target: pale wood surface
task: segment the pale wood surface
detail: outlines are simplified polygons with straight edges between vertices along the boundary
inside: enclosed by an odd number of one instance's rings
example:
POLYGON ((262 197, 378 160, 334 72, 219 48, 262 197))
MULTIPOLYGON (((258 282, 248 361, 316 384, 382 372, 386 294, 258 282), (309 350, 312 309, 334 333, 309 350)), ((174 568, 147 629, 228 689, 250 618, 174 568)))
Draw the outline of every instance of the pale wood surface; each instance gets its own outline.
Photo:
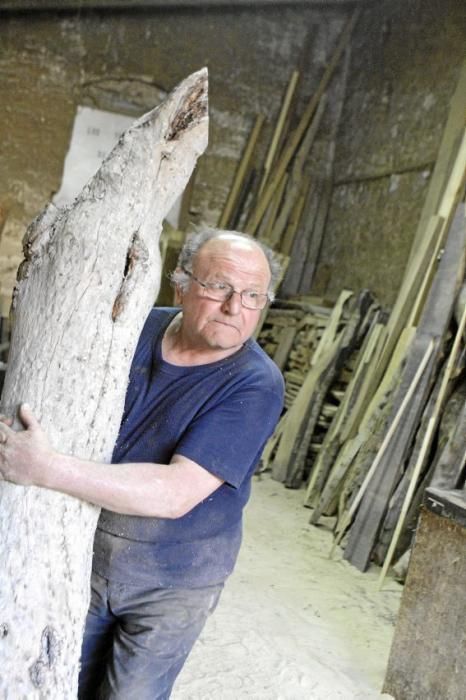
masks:
MULTIPOLYGON (((99 461, 110 461, 122 414, 129 368, 142 325, 156 297, 160 273, 159 239, 162 221, 188 181, 196 160, 207 145, 207 71, 203 69, 187 78, 159 108, 140 118, 122 137, 99 170, 70 207, 58 210, 50 205, 30 227, 15 297, 15 322, 3 398, 3 410, 12 411, 21 401, 29 402, 56 450, 99 461)), ((0 648, 0 697, 61 700, 76 697, 81 636, 89 599, 89 582, 93 535, 99 510, 83 502, 42 489, 0 484, 0 624, 6 625, 9 633, 2 638, 0 648)))

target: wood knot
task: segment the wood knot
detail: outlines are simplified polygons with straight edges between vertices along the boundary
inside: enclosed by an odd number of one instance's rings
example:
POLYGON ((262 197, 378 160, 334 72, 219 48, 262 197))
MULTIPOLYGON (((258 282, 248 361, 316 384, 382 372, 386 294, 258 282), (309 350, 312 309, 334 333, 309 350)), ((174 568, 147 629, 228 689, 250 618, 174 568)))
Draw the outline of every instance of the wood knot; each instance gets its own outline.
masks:
POLYGON ((40 654, 38 658, 29 669, 30 678, 35 688, 42 688, 46 681, 47 674, 52 668, 60 654, 61 650, 60 640, 57 632, 52 627, 48 626, 43 629, 40 643, 41 647, 40 654))

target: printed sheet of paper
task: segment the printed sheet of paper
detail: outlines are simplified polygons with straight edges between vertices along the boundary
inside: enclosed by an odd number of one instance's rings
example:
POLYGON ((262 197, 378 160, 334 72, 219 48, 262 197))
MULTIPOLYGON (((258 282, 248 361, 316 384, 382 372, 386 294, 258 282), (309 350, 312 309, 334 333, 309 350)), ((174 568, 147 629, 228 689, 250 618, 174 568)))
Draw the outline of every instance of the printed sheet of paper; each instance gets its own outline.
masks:
MULTIPOLYGON (((135 118, 115 113, 95 109, 79 105, 75 118, 69 149, 65 159, 63 177, 61 187, 52 200, 57 207, 70 204, 99 168, 103 160, 112 149, 123 132, 134 122, 135 118)), ((172 209, 166 217, 170 224, 176 228, 178 224, 181 202, 181 196, 175 203, 172 209)))

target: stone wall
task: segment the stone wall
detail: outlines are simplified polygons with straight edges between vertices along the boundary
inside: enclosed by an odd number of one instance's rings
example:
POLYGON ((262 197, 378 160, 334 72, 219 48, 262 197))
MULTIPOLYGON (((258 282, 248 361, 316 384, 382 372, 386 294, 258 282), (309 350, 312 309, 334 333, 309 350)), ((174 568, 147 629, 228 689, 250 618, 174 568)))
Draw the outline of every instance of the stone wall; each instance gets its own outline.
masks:
MULTIPOLYGON (((197 167, 190 217, 193 222, 217 223, 239 158, 258 112, 267 116, 259 151, 267 146, 291 71, 300 67, 302 74, 297 110, 298 114, 315 88, 350 10, 344 7, 307 7, 300 4, 271 7, 113 10, 107 11, 5 13, 0 24, 0 85, 2 105, 0 179, 0 230, 4 221, 0 247, 0 271, 3 296, 7 303, 20 255, 20 242, 26 226, 58 189, 77 105, 89 105, 136 116, 152 107, 163 91, 168 91, 188 74, 207 64, 210 74, 210 146, 197 167)), ((455 0, 394 0, 369 4, 357 26, 352 49, 348 88, 337 145, 334 189, 313 292, 335 298, 342 287, 369 287, 387 306, 394 301, 435 157, 463 53, 465 34, 460 4, 455 0)), ((324 120, 315 152, 325 154, 326 125, 324 120)), ((317 175, 321 166, 318 155, 312 167, 317 175)))
POLYGON ((343 287, 353 289, 370 288, 388 307, 393 303, 403 275, 448 113, 450 99, 455 89, 466 45, 466 16, 464 4, 453 0, 385 0, 364 11, 354 33, 351 65, 336 150, 335 183, 313 291, 334 298, 343 287))
POLYGON ((286 7, 274 9, 189 9, 163 12, 158 10, 66 13, 30 13, 6 15, 0 25, 0 86, 4 109, 0 129, 2 156, 0 167, 0 205, 7 214, 0 250, 0 271, 4 295, 8 296, 20 254, 20 241, 26 226, 58 189, 77 105, 90 105, 103 109, 137 115, 152 107, 161 89, 168 91, 188 74, 206 65, 210 74, 210 144, 197 169, 191 214, 193 220, 216 224, 231 183, 238 160, 256 116, 261 111, 267 118, 264 145, 271 133, 291 71, 298 65, 305 65, 301 89, 302 100, 309 96, 346 17, 345 12, 286 7))

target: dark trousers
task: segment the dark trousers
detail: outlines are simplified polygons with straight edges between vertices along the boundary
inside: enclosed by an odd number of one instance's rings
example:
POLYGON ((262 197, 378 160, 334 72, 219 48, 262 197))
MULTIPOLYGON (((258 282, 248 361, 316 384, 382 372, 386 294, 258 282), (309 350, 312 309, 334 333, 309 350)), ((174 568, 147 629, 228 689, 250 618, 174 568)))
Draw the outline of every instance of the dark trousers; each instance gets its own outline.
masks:
POLYGON ((91 584, 91 602, 84 633, 78 696, 79 700, 165 700, 169 698, 173 684, 208 617, 215 609, 224 584, 198 589, 154 589, 149 587, 112 583, 94 573, 91 584))

